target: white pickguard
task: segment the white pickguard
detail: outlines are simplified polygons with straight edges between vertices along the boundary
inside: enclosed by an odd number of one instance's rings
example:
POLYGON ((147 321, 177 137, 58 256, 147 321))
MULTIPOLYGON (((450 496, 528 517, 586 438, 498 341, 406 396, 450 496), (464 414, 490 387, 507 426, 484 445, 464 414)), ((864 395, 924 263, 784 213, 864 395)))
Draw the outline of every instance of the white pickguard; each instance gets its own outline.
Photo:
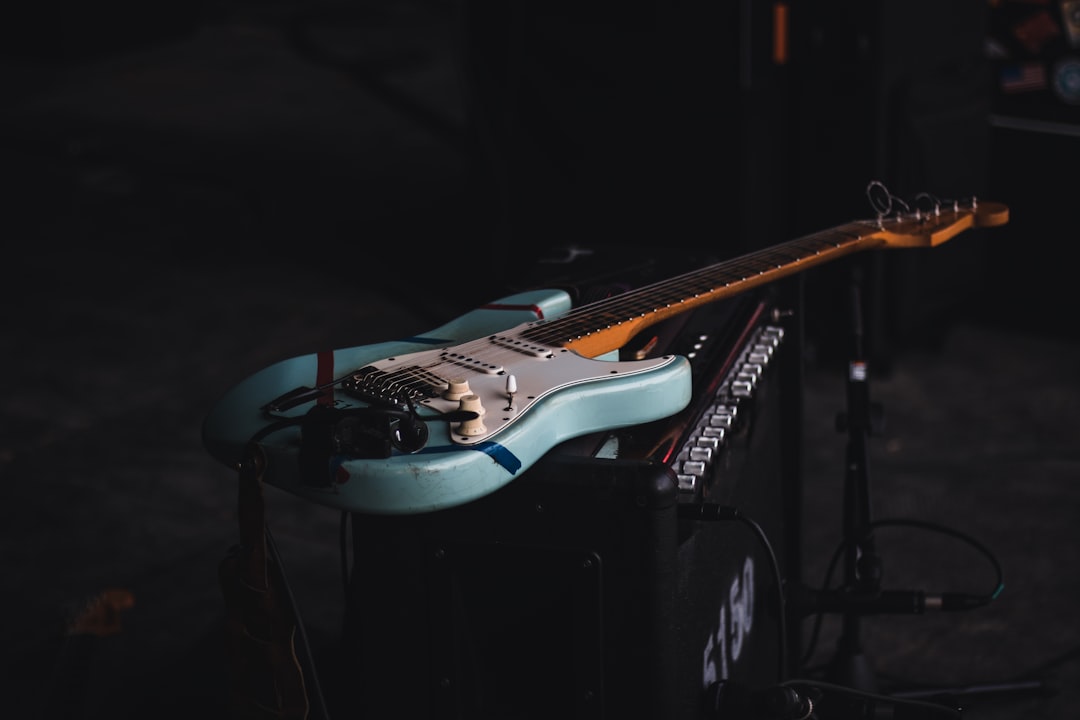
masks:
MULTIPOLYGON (((585 384, 645 373, 671 363, 670 357, 642 361, 624 362, 588 359, 564 348, 541 346, 514 340, 519 337, 516 330, 443 349, 424 351, 378 361, 370 366, 393 376, 415 376, 437 391, 447 388, 452 380, 466 383, 471 402, 479 401, 483 431, 462 435, 464 423, 453 423, 450 435, 453 443, 469 446, 495 439, 504 430, 528 415, 531 409, 554 394, 585 384), (509 377, 515 378, 516 391, 512 395, 507 391, 509 377)), ((420 403, 438 413, 447 413, 465 407, 458 398, 446 399, 440 395, 420 403)))

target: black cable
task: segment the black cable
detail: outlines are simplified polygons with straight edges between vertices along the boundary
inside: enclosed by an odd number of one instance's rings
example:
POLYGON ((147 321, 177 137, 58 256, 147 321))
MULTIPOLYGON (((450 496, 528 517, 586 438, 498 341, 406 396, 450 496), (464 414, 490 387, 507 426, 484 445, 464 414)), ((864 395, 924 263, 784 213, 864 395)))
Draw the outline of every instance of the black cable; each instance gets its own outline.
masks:
POLYGON ((329 715, 307 633, 290 585, 286 576, 282 560, 275 541, 268 527, 265 527, 265 535, 268 552, 272 555, 279 577, 281 588, 285 594, 295 622, 297 637, 305 658, 308 672, 304 674, 305 680, 305 686, 309 699, 314 699, 320 713, 320 717, 325 720, 329 720, 329 715))
MULTIPOLYGON (((891 696, 859 690, 826 682, 806 679, 794 679, 782 683, 782 686, 794 688, 808 688, 816 694, 820 694, 825 691, 850 699, 856 699, 876 703, 888 704, 898 709, 902 708, 913 711, 920 710, 933 716, 947 716, 950 720, 962 718, 960 710, 937 703, 912 699, 899 699, 891 696)), ((886 717, 877 713, 876 707, 871 705, 869 709, 860 709, 853 717, 863 718, 886 717)), ((915 717, 912 713, 895 712, 887 717, 915 717)), ((814 706, 819 707, 826 704, 818 700, 814 706)), ((920 713, 919 717, 927 717, 920 713)))
MULTIPOLYGON (((310 700, 313 697, 324 720, 329 720, 329 714, 319 679, 307 633, 292 590, 285 573, 283 562, 277 546, 269 527, 264 525, 264 535, 268 552, 273 558, 272 566, 276 568, 282 590, 285 594, 290 610, 295 622, 298 641, 306 660, 307 670, 304 674, 305 680, 305 691, 310 700)), ((256 444, 267 436, 284 428, 301 425, 303 417, 284 419, 268 424, 252 435, 248 447, 256 444)), ((238 465, 242 465, 248 459, 244 458, 238 465)))
MULTIPOLYGON (((807 647, 800 662, 800 666, 805 666, 808 661, 812 657, 817 645, 824 616, 824 612, 818 612, 815 617, 807 647)), ((833 573, 839 560, 843 552, 845 545, 841 542, 834 552, 828 565, 822 585, 822 589, 826 590, 829 589, 833 573)))
MULTIPOLYGON (((910 527, 932 531, 958 539, 972 547, 988 559, 996 574, 997 584, 991 593, 981 596, 984 605, 997 598, 1004 589, 1003 570, 998 560, 986 546, 971 536, 943 525, 931 522, 899 518, 886 518, 869 523, 862 536, 854 542, 859 542, 876 529, 886 527, 910 527)), ((824 613, 820 612, 815 615, 815 620, 807 646, 800 664, 804 666, 812 656, 818 641, 824 613)), ((835 568, 846 547, 845 541, 840 541, 831 558, 822 585, 823 590, 829 588, 835 568)))
POLYGON ((1017 679, 1024 679, 1033 678, 1043 674, 1080 656, 1080 647, 1074 647, 1045 662, 1028 671, 1019 675, 1017 679))
POLYGON ((931 685, 920 691, 900 691, 892 694, 898 697, 912 697, 945 696, 952 694, 963 695, 992 692, 1003 693, 1043 690, 1047 689, 1044 683, 1039 677, 1080 656, 1080 647, 1073 647, 1043 662, 1028 670, 1015 675, 1011 679, 1000 682, 988 683, 963 687, 953 687, 941 685, 935 686, 931 685))
POLYGON ((257 443, 269 435, 282 429, 302 424, 304 417, 296 417, 281 420, 268 424, 255 433, 249 441, 249 444, 257 443))
POLYGON ((685 519, 711 521, 738 521, 749 527, 766 552, 777 588, 778 608, 778 663, 779 667, 778 679, 782 681, 787 677, 787 646, 786 601, 783 578, 779 563, 767 535, 759 523, 736 507, 708 503, 679 505, 680 516, 685 519))
POLYGON ((778 634, 779 638, 778 647, 778 677, 782 682, 787 676, 788 671, 787 662, 787 648, 786 599, 782 574, 779 564, 774 551, 763 528, 754 520, 734 507, 735 519, 751 529, 767 553, 777 589, 778 609, 778 634))
POLYGON ((985 557, 994 569, 996 576, 996 583, 994 589, 989 593, 982 596, 987 603, 998 597, 1004 589, 1003 569, 996 557, 990 549, 970 535, 943 525, 926 521, 913 520, 901 518, 887 518, 870 523, 865 534, 869 534, 872 530, 884 527, 912 527, 935 532, 952 537, 966 543, 985 557))
POLYGON ((339 536, 341 568, 344 596, 347 602, 350 582, 350 573, 348 563, 348 526, 350 517, 348 511, 343 510, 341 513, 339 531, 339 536))

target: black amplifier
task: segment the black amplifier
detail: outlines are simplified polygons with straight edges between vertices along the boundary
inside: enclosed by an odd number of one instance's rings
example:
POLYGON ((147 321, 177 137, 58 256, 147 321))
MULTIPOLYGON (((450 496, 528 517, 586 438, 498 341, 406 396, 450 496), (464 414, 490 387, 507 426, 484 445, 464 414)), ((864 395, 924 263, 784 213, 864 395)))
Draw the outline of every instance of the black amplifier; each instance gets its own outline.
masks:
POLYGON ((525 474, 487 497, 455 508, 411 516, 352 515, 352 570, 344 628, 351 704, 361 717, 494 719, 607 718, 697 719, 723 717, 710 704, 708 688, 724 678, 762 687, 781 681, 797 648, 784 616, 780 583, 798 580, 799 351, 781 286, 773 285, 666 320, 620 351, 625 358, 677 352, 691 360, 695 396, 684 412, 663 420, 574 439, 554 448, 525 474))

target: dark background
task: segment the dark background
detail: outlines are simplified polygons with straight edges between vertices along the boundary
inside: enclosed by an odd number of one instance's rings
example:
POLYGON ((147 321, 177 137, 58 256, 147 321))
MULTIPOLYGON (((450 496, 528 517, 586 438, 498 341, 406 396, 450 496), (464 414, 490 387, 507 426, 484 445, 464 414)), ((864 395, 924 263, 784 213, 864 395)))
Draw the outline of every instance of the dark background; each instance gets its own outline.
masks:
MULTIPOLYGON (((786 62, 773 59, 771 4, 698 3, 206 2, 192 4, 36 3, 8 9, 2 27, 0 142, 4 249, 1 464, 5 619, 4 684, 28 716, 66 708, 68 717, 211 716, 221 712, 224 690, 217 564, 236 537, 234 477, 202 451, 198 430, 208 408, 233 383, 278 359, 416 333, 542 277, 568 248, 677 256, 703 252, 723 258, 871 214, 863 190, 878 179, 899 196, 982 197, 1010 206, 1008 226, 965 234, 937 249, 865 256, 817 269, 805 277, 805 574, 819 578, 835 542, 844 445, 832 418, 843 406, 847 282, 855 270, 869 281, 866 313, 875 384, 891 422, 872 446, 876 508, 961 527, 993 547, 1006 567, 1007 591, 998 603, 971 613, 872 620, 867 645, 884 678, 897 687, 1037 681, 1033 691, 971 699, 971 718, 1067 718, 1078 697, 1075 565, 1080 383, 1072 265, 1080 109, 1053 92, 1053 68, 1074 53, 1060 2, 791 2, 786 62), (73 661, 63 622, 112 586, 134 594, 120 632, 96 639, 73 661), (1050 81, 1018 93, 1001 81, 1023 62, 1043 67, 1050 81)), ((316 648, 332 658, 340 620, 336 514, 274 494, 271 517, 316 648)), ((905 535, 897 541, 897 583, 964 583, 979 561, 938 569, 943 547, 905 535)), ((808 673, 827 658, 836 629, 827 625, 808 673)), ((328 688, 341 703, 348 679, 328 688)))

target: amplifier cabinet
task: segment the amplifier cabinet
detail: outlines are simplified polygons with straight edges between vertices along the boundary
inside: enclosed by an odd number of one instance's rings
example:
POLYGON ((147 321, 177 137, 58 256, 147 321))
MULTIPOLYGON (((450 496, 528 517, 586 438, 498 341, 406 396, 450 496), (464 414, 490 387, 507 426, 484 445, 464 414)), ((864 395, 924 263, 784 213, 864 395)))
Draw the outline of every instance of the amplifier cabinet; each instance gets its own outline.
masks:
MULTIPOLYGON (((741 397, 738 416, 702 477, 690 487, 683 476, 678 446, 687 446, 706 417, 699 407, 661 457, 641 456, 643 427, 556 447, 523 476, 489 496, 456 508, 411 517, 352 515, 352 568, 344 627, 350 703, 361 717, 494 719, 607 718, 689 719, 712 717, 703 698, 710 683, 727 678, 763 686, 779 681, 782 649, 778 576, 784 578, 788 501, 784 495, 782 411, 785 390, 782 373, 768 371, 755 380, 754 392, 741 397), (741 521, 703 520, 698 512, 718 504, 736 506, 763 529, 780 567, 775 571, 760 537, 741 521)), ((763 323, 761 312, 741 319, 750 331, 763 323)), ((725 386, 720 378, 700 383, 714 395, 725 386)), ((724 372, 734 379, 736 368, 725 360, 724 372)))

